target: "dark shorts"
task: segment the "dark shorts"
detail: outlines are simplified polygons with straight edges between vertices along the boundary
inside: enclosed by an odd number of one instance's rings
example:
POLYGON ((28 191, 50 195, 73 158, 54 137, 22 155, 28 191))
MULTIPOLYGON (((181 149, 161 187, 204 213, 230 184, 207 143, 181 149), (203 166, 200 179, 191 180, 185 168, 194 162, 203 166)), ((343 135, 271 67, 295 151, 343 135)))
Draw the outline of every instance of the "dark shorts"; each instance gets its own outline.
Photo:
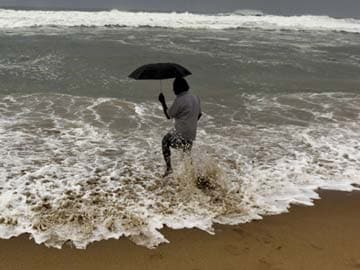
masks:
POLYGON ((191 152, 193 142, 185 139, 180 135, 174 132, 170 132, 164 136, 162 142, 162 148, 164 156, 170 156, 170 147, 183 150, 185 152, 191 152))

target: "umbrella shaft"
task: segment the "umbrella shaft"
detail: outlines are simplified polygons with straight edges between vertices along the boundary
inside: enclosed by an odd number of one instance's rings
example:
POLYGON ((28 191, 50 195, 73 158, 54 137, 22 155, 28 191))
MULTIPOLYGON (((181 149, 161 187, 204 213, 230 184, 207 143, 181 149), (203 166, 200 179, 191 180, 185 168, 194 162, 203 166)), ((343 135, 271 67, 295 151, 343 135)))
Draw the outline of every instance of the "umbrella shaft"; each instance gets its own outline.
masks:
POLYGON ((160 80, 160 93, 163 93, 162 88, 162 80, 160 80))

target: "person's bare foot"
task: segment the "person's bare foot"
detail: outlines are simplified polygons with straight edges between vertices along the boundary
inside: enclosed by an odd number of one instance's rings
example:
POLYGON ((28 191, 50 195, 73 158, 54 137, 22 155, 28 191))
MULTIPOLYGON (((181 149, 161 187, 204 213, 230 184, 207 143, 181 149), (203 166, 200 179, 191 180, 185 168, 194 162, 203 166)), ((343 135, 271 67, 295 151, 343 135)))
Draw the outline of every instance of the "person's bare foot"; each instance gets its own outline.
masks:
POLYGON ((167 168, 163 176, 163 178, 167 177, 168 176, 173 173, 173 172, 172 168, 167 168))

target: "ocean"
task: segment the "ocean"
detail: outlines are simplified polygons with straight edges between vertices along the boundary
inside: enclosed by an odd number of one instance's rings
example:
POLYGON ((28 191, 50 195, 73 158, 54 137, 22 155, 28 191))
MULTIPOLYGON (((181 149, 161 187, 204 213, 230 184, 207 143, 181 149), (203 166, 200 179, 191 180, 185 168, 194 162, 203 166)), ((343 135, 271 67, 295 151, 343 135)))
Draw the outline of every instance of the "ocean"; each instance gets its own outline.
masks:
MULTIPOLYGON (((151 248, 168 241, 159 230, 165 226, 175 229, 196 228, 213 233, 213 224, 238 224, 289 211, 291 204, 313 205, 313 200, 319 199, 316 189, 352 191, 360 188, 360 20, 322 16, 278 16, 249 11, 215 14, 128 12, 119 10, 91 12, 71 11, 28 11, 0 9, 0 238, 8 238, 28 232, 36 243, 58 248, 67 243, 81 249, 93 242, 111 238, 128 237, 137 244, 151 248), (126 76, 143 63, 176 62, 188 68, 193 74, 187 78, 192 92, 201 98, 203 111, 192 153, 192 162, 177 151, 173 151, 174 175, 163 180, 164 165, 161 150, 161 139, 174 125, 165 119, 157 98, 160 85, 158 81, 133 81, 126 76)), ((174 98, 171 79, 161 82, 169 105, 174 98)))

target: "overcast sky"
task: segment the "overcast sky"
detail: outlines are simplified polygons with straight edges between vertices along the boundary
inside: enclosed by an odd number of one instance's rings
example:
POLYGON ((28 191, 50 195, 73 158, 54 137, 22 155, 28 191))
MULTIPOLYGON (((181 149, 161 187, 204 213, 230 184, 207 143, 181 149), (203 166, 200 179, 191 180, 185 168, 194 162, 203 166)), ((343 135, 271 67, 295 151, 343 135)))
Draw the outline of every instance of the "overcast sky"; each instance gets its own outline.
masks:
POLYGON ((177 0, 179 1, 171 0, 0 0, 0 7, 9 7, 47 9, 108 9, 115 8, 127 10, 165 11, 184 11, 208 13, 231 11, 238 9, 255 9, 264 11, 266 13, 286 15, 303 14, 328 15, 338 17, 353 17, 360 18, 360 0, 177 0))

